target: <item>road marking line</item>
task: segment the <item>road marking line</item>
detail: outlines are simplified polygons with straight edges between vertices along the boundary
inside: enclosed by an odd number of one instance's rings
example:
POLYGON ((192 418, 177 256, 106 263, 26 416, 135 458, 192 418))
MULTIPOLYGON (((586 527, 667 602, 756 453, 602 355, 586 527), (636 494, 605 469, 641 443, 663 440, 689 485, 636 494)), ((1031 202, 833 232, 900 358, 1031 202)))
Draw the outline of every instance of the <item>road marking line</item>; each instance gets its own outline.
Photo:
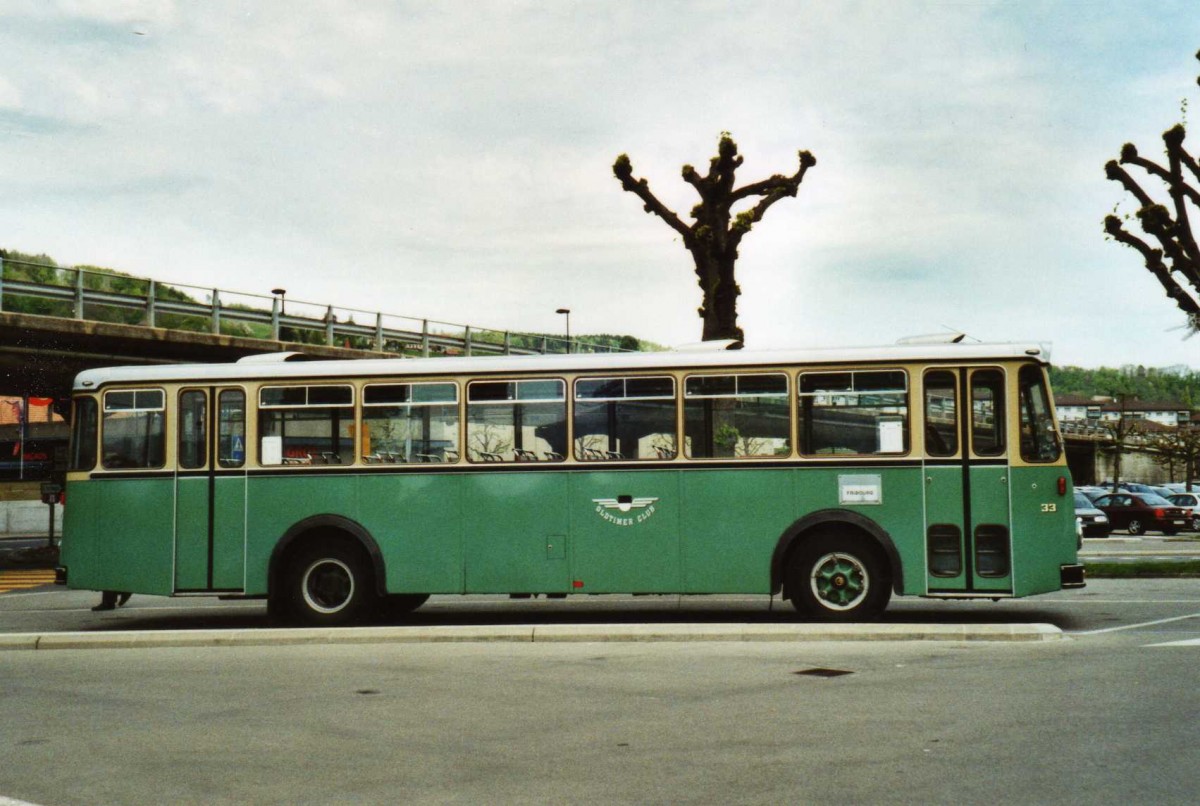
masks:
POLYGON ((1128 630, 1191 619, 1200 618, 1200 613, 1187 615, 1128 625, 1100 629, 1080 632, 1067 633, 1072 636, 1087 636, 1119 631, 1128 630))
POLYGON ((10 798, 0 795, 0 806, 36 806, 38 805, 29 802, 10 798))
POLYGON ((1180 646, 1200 646, 1200 638, 1192 639, 1147 645, 1147 647, 1157 647, 1180 646))

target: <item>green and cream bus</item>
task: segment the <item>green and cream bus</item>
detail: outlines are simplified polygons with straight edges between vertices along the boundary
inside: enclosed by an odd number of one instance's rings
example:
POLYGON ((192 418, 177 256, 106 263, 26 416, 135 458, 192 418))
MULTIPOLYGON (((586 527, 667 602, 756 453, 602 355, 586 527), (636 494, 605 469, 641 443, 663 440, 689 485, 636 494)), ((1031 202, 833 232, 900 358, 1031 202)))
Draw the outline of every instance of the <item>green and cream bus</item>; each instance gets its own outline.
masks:
POLYGON ((809 619, 853 620, 877 617, 893 595, 1000 599, 1082 586, 1069 475, 1051 403, 1044 351, 1032 344, 902 343, 889 347, 817 350, 708 350, 594 355, 307 361, 291 353, 255 356, 230 364, 121 367, 84 371, 74 382, 71 456, 60 576, 73 588, 161 595, 266 598, 273 617, 310 624, 341 624, 417 608, 432 594, 781 594, 809 619))

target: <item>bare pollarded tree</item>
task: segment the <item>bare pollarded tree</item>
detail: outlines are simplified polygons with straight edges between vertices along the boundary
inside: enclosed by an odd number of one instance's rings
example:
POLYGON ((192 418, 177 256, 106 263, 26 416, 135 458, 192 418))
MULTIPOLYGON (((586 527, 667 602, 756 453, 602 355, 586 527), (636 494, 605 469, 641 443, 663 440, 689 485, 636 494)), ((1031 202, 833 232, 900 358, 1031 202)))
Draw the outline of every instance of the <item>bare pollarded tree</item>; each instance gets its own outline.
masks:
POLYGON ((681 235, 685 248, 691 253, 704 301, 698 312, 703 321, 702 340, 732 339, 742 341, 743 333, 737 322, 736 301, 741 292, 735 280, 735 265, 741 240, 763 216, 769 207, 782 198, 796 196, 806 171, 817 162, 809 151, 799 151, 799 169, 790 176, 779 175, 735 189, 735 172, 744 160, 729 133, 723 133, 719 141, 718 154, 711 159, 708 173, 702 176, 690 165, 683 165, 682 178, 694 187, 702 200, 691 209, 692 224, 685 224, 677 214, 660 202, 649 189, 647 179, 635 179, 629 156, 623 153, 614 161, 613 172, 625 190, 634 193, 643 201, 645 211, 656 215, 681 235), (734 214, 734 206, 747 199, 758 199, 749 209, 734 214))
POLYGON ((1126 230, 1121 218, 1115 214, 1105 217, 1105 230, 1114 239, 1135 249, 1142 255, 1146 267, 1160 281, 1169 296, 1186 315, 1192 333, 1200 331, 1200 249, 1192 230, 1192 217, 1200 213, 1200 168, 1195 157, 1184 147, 1186 132, 1182 122, 1163 133, 1166 158, 1165 165, 1143 158, 1132 143, 1124 144, 1119 159, 1110 161, 1105 165, 1107 178, 1120 183, 1139 202, 1136 218, 1145 238, 1126 230), (1144 172, 1150 180, 1163 183, 1169 200, 1157 201, 1123 166, 1134 166, 1144 172))

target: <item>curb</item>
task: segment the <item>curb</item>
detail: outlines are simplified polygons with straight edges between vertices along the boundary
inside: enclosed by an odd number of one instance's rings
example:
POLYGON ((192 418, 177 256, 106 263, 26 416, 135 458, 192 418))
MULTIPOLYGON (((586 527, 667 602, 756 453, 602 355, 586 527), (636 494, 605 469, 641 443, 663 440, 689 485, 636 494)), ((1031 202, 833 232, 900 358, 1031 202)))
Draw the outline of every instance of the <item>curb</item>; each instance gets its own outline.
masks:
POLYGON ((730 624, 660 624, 614 625, 609 624, 385 627, 228 630, 84 632, 0 634, 0 651, 13 650, 184 648, 230 646, 279 646, 400 643, 455 643, 682 642, 705 641, 754 642, 883 641, 1038 642, 1063 640, 1065 636, 1058 627, 1047 624, 730 624))

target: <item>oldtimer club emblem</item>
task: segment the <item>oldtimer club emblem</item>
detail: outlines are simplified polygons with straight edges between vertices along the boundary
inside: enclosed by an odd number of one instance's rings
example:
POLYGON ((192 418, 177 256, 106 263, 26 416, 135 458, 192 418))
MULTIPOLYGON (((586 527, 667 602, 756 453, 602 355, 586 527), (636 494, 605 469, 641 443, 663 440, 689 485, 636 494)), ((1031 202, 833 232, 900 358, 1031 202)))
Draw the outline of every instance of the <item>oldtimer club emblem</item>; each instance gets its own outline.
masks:
POLYGON ((656 497, 635 497, 627 495, 622 495, 615 498, 602 498, 592 499, 596 506, 595 510, 601 519, 618 526, 629 526, 647 521, 656 512, 654 504, 660 499, 656 497), (628 517, 623 516, 635 513, 628 517))

